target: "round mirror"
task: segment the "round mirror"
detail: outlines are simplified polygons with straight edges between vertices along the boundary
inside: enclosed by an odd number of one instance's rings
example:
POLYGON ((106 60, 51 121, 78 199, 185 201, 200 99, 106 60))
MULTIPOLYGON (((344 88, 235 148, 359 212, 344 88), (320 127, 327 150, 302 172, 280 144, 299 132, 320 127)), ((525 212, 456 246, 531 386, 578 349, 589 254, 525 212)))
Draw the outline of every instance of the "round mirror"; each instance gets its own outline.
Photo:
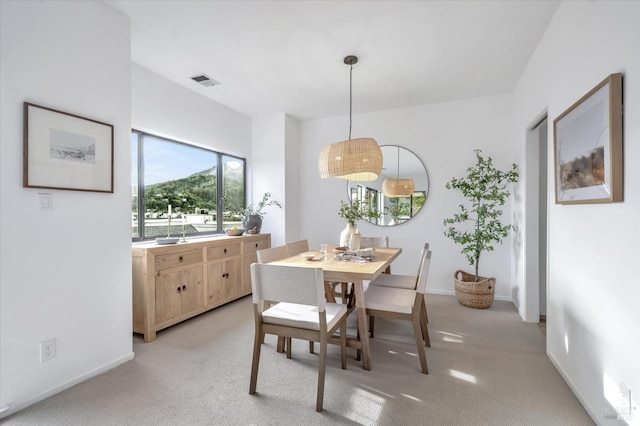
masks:
POLYGON ((411 151, 399 146, 388 145, 380 147, 383 155, 383 164, 381 174, 377 180, 368 182, 348 181, 348 194, 352 202, 357 199, 361 202, 380 213, 380 218, 368 220, 371 223, 382 226, 394 226, 408 221, 418 213, 426 201, 429 183, 426 168, 420 159, 411 151), (398 195, 397 190, 393 194, 385 193, 396 183, 406 184, 408 179, 413 181, 414 188, 412 192, 409 185, 404 185, 404 195, 398 195))

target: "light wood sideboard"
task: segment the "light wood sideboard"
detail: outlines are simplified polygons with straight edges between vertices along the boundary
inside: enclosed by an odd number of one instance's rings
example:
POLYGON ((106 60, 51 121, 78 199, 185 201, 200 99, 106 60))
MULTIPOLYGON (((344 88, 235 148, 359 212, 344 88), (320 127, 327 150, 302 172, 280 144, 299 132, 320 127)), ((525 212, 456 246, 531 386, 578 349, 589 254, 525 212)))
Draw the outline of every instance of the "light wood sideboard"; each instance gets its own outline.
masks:
POLYGON ((132 244, 133 300, 133 333, 143 334, 145 343, 156 339, 156 332, 214 308, 247 295, 251 293, 250 264, 257 261, 257 250, 269 248, 271 244, 270 234, 258 234, 234 237, 222 236, 194 239, 181 243, 170 245, 158 245, 154 242, 132 244))

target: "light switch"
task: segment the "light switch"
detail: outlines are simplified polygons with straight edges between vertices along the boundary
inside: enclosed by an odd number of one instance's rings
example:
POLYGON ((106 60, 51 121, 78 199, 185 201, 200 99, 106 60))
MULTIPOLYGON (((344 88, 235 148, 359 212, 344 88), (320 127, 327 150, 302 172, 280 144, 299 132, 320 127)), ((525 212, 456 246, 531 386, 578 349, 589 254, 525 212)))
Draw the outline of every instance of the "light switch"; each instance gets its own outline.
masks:
POLYGON ((40 209, 42 211, 52 211, 52 194, 50 193, 38 193, 40 209))

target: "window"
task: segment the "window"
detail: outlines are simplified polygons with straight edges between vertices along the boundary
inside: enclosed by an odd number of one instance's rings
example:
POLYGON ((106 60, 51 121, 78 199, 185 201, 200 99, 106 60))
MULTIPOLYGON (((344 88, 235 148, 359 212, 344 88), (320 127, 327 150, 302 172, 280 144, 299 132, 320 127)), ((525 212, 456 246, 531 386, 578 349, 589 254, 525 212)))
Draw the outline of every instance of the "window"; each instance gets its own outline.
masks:
POLYGON ((131 137, 132 161, 132 240, 142 240, 168 235, 181 236, 184 231, 188 235, 222 232, 224 228, 240 225, 243 210, 245 206, 245 159, 133 130, 131 137), (169 206, 171 206, 171 217, 169 217, 169 206))

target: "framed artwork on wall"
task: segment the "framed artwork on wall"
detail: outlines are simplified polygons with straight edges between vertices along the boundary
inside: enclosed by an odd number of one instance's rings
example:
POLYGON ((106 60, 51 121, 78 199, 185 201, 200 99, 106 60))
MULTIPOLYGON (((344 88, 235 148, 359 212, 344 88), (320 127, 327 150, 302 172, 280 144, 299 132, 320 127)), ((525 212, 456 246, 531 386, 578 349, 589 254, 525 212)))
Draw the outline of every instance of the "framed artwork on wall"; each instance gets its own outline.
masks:
POLYGON ((622 75, 618 73, 609 76, 554 120, 555 195, 557 204, 603 203, 623 201, 623 149, 622 116, 622 75))
POLYGON ((113 170, 114 126, 80 116, 25 102, 24 107, 23 187, 58 189, 113 193, 113 170))

